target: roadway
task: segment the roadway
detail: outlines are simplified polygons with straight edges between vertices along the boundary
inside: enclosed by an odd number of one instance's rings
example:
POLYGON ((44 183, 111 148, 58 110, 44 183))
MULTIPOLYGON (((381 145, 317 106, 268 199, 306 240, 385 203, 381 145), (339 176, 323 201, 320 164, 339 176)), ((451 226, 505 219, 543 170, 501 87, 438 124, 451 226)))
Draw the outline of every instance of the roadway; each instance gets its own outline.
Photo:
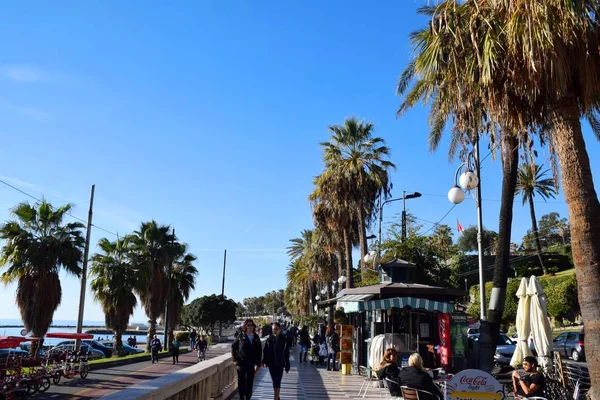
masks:
MULTIPOLYGON (((77 379, 62 379, 58 386, 53 384, 46 393, 38 393, 30 398, 37 400, 54 399, 96 399, 114 392, 122 390, 132 385, 139 384, 196 364, 197 360, 196 351, 180 355, 178 364, 172 364, 172 357, 161 358, 158 363, 151 364, 151 360, 91 371, 85 380, 77 379)), ((229 352, 231 347, 231 343, 223 343, 210 346, 206 354, 207 360, 229 352)))

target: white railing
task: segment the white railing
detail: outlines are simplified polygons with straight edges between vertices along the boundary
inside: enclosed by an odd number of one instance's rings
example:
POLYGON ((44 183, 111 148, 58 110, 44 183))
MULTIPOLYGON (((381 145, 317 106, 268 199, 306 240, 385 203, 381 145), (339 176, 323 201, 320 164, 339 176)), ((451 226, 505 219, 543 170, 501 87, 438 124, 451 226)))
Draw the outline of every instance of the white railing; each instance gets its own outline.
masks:
POLYGON ((195 365, 143 383, 135 385, 121 391, 102 397, 107 400, 158 400, 175 399, 179 400, 198 399, 229 399, 237 389, 237 372, 229 353, 215 358, 201 362, 195 365))

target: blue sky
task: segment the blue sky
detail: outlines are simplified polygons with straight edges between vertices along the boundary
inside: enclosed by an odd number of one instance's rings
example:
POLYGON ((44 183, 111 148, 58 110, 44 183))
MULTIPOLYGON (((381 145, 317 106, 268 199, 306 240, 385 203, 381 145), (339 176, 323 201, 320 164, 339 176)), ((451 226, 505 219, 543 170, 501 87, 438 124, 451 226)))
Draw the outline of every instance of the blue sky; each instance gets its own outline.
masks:
MULTIPOLYGON (((288 240, 313 224, 308 200, 313 178, 322 170, 319 142, 327 139, 327 125, 340 123, 352 114, 376 123, 376 133, 387 140, 398 169, 393 175, 394 195, 399 196, 403 190, 432 194, 407 202, 411 212, 423 220, 438 221, 452 206, 444 196, 452 185, 457 162, 448 162, 445 142, 437 154, 427 152, 427 109, 419 106, 397 121, 396 79, 411 56, 408 33, 424 23, 414 10, 426 1, 367 2, 350 1, 305 2, 243 1, 157 3, 104 1, 66 2, 59 6, 45 2, 13 2, 4 6, 1 26, 0 87, 1 178, 34 196, 44 196, 55 205, 73 201, 77 217, 86 218, 90 184, 96 184, 95 225, 123 235, 135 229, 143 219, 173 224, 179 236, 198 257, 199 277, 194 297, 220 291, 223 248, 228 248, 226 295, 238 300, 284 287, 288 240)), ((497 230, 501 179, 500 165, 489 157, 482 167, 485 226, 497 230)), ((63 299, 54 319, 76 319, 79 286, 76 278, 63 278, 63 299)), ((466 201, 451 212, 444 222, 454 227, 458 218, 464 227, 477 223, 474 201, 466 201)), ((9 219, 9 208, 28 198, 0 183, 0 220, 9 219)), ((0 303, 11 305, 0 310, 0 318, 18 318, 14 297, 15 285, 0 288, 0 303)), ((528 209, 515 202, 514 241, 519 241, 530 225, 528 209)), ((554 210, 566 216, 567 210, 561 194, 556 201, 537 205, 538 216, 554 210)), ((102 311, 87 295, 85 320, 103 320, 102 311)), ((588 150, 596 173, 598 146, 588 133, 588 150)), ((397 203, 385 208, 386 222, 392 222, 401 205, 397 203)), ((138 308, 132 321, 145 321, 144 313, 138 308)), ((108 234, 94 229, 92 243, 108 234)))

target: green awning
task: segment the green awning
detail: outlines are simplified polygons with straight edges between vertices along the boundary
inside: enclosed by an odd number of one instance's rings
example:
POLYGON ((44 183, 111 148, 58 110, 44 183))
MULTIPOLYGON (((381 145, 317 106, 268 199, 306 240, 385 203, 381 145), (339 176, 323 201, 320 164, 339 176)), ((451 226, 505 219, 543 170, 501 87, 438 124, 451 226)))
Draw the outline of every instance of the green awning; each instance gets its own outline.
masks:
POLYGON ((366 301, 373 297, 373 295, 365 294, 367 295, 345 295, 338 299, 337 303, 337 307, 342 307, 345 313, 355 313, 363 311, 367 308, 365 308, 366 301))
POLYGON ((364 310, 387 310, 393 308, 399 308, 410 307, 414 309, 421 309, 429 311, 435 311, 443 313, 452 313, 454 309, 454 304, 451 303, 434 301, 427 299, 408 297, 399 297, 395 298, 372 300, 364 303, 364 310))

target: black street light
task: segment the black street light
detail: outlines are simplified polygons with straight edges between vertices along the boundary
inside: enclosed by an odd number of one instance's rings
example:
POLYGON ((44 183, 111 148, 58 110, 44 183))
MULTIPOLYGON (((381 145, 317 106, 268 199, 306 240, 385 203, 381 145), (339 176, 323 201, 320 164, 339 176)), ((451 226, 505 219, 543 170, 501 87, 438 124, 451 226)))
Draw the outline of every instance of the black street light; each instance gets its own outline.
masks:
MULTIPOLYGON (((379 259, 381 259, 382 230, 383 208, 385 204, 401 200, 403 201, 402 222, 402 240, 404 241, 406 238, 406 200, 409 199, 418 198, 422 196, 420 192, 416 192, 408 194, 403 190, 403 197, 394 199, 389 199, 385 201, 379 205, 379 225, 378 240, 379 242, 378 247, 378 251, 379 259)), ((381 203, 381 196, 380 201, 381 203)))

